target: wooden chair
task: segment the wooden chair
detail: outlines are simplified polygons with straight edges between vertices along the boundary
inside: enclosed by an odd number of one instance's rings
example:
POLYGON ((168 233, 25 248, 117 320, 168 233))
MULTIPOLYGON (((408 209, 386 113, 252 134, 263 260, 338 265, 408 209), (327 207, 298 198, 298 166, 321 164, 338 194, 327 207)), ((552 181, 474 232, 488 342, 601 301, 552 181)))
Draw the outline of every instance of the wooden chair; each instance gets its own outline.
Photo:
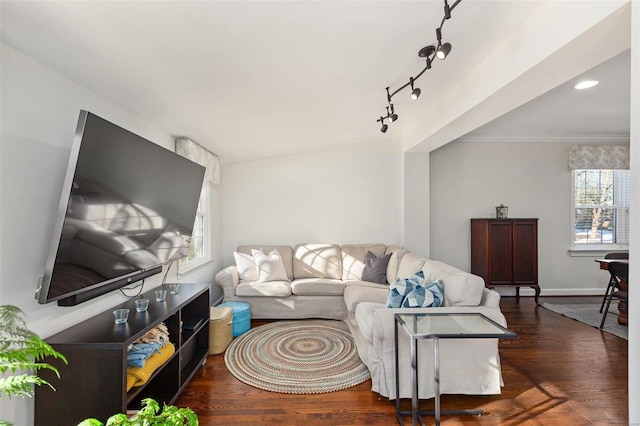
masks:
MULTIPOLYGON (((609 295, 615 288, 617 281, 613 276, 611 276, 604 295, 599 312, 602 313, 605 304, 609 295)), ((629 254, 620 252, 612 252, 614 253, 609 253, 605 255, 605 259, 629 259, 629 254)))
POLYGON ((628 280, 628 263, 610 262, 607 266, 611 276, 610 282, 614 280, 614 289, 609 294, 606 300, 606 306, 603 313, 600 329, 602 329, 605 323, 606 318, 609 311, 611 302, 613 298, 620 300, 628 301, 628 293, 619 287, 620 280, 628 280))

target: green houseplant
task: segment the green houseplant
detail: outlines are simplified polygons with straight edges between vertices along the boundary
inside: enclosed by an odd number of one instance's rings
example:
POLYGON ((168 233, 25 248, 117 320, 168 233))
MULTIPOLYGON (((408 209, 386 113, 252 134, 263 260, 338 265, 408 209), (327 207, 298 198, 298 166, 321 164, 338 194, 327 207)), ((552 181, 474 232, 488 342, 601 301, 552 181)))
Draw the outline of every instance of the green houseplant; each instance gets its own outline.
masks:
MULTIPOLYGON (((34 393, 34 385, 46 385, 55 390, 53 386, 47 381, 38 376, 40 370, 52 370, 59 378, 59 372, 53 365, 43 362, 46 357, 52 357, 67 362, 65 357, 56 351, 36 334, 27 328, 24 314, 19 307, 11 305, 0 305, 0 398, 4 395, 10 398, 14 396, 23 397, 32 397, 34 393)), ((0 425, 10 425, 8 421, 0 420, 0 425)))
MULTIPOLYGON (((106 426, 182 426, 186 425, 191 426, 198 426, 198 416, 189 408, 179 408, 165 404, 161 412, 158 402, 151 398, 142 399, 142 409, 136 414, 130 418, 123 414, 117 414, 110 417, 107 421, 106 426)), ((103 423, 95 419, 86 419, 77 426, 103 426, 103 423)))

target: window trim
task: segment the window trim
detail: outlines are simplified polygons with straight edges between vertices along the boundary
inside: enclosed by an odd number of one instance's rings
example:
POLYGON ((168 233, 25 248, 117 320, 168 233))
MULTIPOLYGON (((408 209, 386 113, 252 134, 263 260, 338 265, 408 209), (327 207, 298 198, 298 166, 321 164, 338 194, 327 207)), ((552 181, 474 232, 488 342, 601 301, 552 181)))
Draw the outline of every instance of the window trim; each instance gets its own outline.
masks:
POLYGON ((203 255, 199 257, 189 261, 185 258, 178 260, 177 277, 179 279, 193 272, 214 261, 211 248, 211 229, 212 223, 211 200, 211 182, 204 180, 202 188, 201 197, 199 207, 202 211, 203 223, 203 255))
MULTIPOLYGON (((610 243, 576 244, 575 239, 575 233, 576 189, 576 171, 581 170, 613 170, 611 169, 575 169, 571 171, 571 204, 570 213, 571 217, 570 224, 570 246, 568 253, 572 256, 603 256, 608 253, 613 251, 628 252, 629 248, 629 244, 619 243, 610 243)), ((610 208, 614 207, 617 209, 624 207, 618 205, 616 206, 602 206, 610 208)))

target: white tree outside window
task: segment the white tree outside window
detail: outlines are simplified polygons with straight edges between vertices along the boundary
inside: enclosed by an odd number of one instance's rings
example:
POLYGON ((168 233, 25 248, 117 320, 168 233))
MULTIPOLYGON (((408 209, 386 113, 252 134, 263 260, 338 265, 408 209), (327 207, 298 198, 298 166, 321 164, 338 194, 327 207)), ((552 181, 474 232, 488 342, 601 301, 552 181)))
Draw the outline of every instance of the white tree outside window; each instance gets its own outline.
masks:
POLYGON ((572 226, 573 232, 572 249, 577 250, 583 249, 608 250, 615 249, 628 250, 629 196, 629 170, 590 169, 578 169, 573 171, 573 203, 572 226))

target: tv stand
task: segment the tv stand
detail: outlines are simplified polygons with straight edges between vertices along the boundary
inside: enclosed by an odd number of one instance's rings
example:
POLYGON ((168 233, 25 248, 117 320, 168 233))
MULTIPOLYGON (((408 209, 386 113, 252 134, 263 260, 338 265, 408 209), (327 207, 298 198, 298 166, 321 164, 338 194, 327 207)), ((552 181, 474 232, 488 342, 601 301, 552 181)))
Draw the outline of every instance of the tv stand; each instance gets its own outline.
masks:
POLYGON ((155 302, 153 290, 139 296, 150 300, 148 311, 141 313, 136 312, 133 300, 114 307, 48 338, 47 342, 68 359, 68 366, 58 360, 47 359, 60 371, 60 379, 48 371, 42 370, 41 375, 55 387, 55 391, 47 387, 36 387, 35 410, 35 424, 45 426, 50 425, 77 424, 87 418, 96 418, 104 423, 111 415, 141 409, 141 399, 152 398, 161 404, 173 404, 199 368, 206 363, 209 346, 209 284, 181 284, 179 295, 167 294, 166 302, 155 302), (153 373, 148 381, 141 386, 126 390, 127 368, 127 346, 164 321, 169 331, 169 338, 176 350, 175 354, 153 373), (115 325, 112 311, 120 308, 130 308, 128 323, 115 325), (185 319, 192 323, 196 318, 196 325, 192 330, 182 326, 185 319))

